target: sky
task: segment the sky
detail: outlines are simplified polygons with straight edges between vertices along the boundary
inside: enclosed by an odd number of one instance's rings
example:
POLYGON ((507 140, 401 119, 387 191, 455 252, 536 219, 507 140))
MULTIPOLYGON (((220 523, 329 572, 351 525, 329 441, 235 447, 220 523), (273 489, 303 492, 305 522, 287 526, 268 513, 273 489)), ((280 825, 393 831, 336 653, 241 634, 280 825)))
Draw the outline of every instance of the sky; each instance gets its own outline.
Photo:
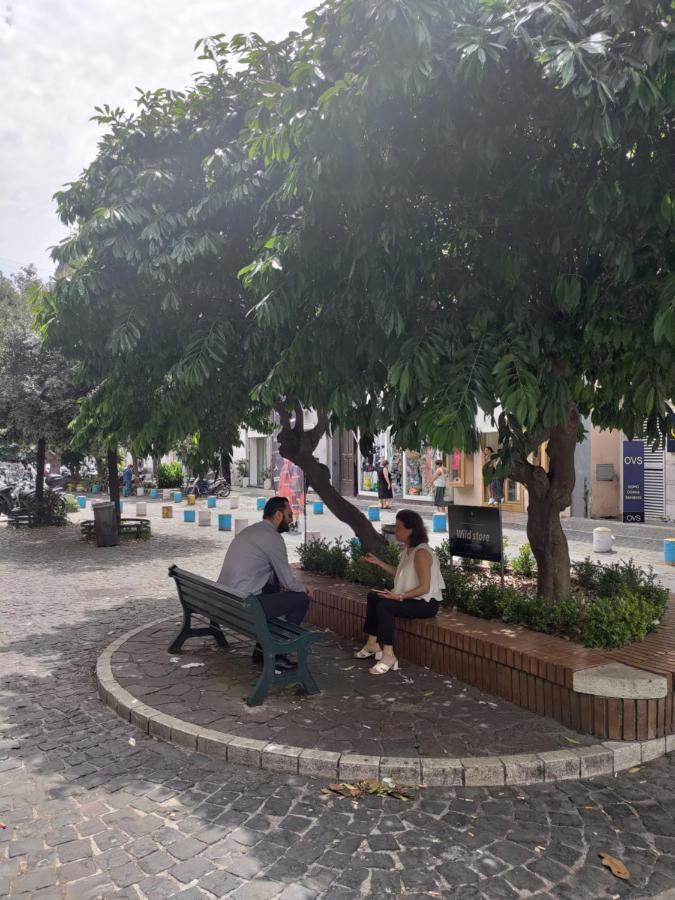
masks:
POLYGON ((302 14, 318 4, 312 0, 60 0, 0 0, 0 271, 7 275, 32 262, 44 278, 55 270, 47 249, 61 240, 66 232, 57 217, 53 194, 69 181, 74 181, 94 157, 100 130, 90 119, 100 104, 132 108, 137 87, 182 89, 201 66, 193 49, 196 39, 212 34, 256 31, 264 37, 274 39, 303 27, 302 14))

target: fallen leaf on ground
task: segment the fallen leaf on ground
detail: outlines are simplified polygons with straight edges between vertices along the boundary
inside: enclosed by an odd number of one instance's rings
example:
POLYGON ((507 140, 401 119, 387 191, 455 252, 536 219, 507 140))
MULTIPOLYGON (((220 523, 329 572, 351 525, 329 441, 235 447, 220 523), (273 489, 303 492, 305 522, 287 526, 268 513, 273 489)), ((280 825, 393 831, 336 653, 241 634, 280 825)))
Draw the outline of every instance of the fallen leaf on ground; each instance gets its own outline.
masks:
POLYGON ((389 796, 403 800, 408 800, 412 797, 407 793, 407 789, 394 783, 390 779, 389 782, 369 781, 363 781, 356 784, 352 784, 344 782, 336 783, 331 783, 328 788, 324 788, 322 793, 327 794, 337 794, 338 796, 350 798, 355 801, 365 794, 381 796, 389 796))
POLYGON ((580 743, 576 740, 569 737, 566 737, 565 740, 572 744, 574 744, 576 745, 580 743))
POLYGON ((635 766, 633 767, 628 769, 628 773, 635 773, 640 771, 641 767, 639 766, 635 766))
POLYGON ((136 746, 136 740, 132 737, 133 738, 129 738, 128 742, 131 747, 136 746))
POLYGON ((423 692, 423 696, 425 697, 429 697, 433 695, 434 691, 432 690, 430 691, 423 692))
POLYGON ((630 872, 622 861, 606 853, 600 853, 599 856, 601 859, 604 866, 608 867, 614 876, 623 880, 628 880, 630 877, 630 872))
POLYGON ((354 667, 353 665, 348 667, 342 668, 342 671, 350 671, 354 669, 354 667))

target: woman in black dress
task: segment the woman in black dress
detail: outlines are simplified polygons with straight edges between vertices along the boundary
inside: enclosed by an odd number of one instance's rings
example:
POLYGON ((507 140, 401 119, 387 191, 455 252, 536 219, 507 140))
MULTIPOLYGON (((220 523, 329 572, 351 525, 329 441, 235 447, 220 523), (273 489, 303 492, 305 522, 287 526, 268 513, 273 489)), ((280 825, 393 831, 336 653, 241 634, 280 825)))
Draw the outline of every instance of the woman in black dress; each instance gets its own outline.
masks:
POLYGON ((380 505, 381 509, 386 509, 390 507, 390 502, 393 497, 393 492, 388 460, 383 459, 377 470, 378 486, 378 497, 380 501, 380 505))

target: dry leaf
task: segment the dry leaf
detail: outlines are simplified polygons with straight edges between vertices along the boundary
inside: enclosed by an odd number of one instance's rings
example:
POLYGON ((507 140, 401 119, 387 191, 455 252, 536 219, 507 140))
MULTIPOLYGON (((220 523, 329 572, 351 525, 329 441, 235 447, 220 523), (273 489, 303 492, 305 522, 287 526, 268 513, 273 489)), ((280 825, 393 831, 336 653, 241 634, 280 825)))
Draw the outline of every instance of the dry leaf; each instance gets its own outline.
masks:
POLYGON ((628 880, 630 877, 630 872, 622 861, 606 853, 600 853, 599 856, 601 859, 603 865, 609 868, 613 875, 622 880, 628 880))
POLYGON ((565 740, 572 744, 578 745, 579 743, 578 741, 569 737, 566 737, 565 740))
POLYGON ((627 769, 628 773, 635 773, 640 771, 641 767, 639 766, 634 766, 634 767, 627 769))
POLYGON ((343 668, 342 667, 342 671, 348 672, 354 669, 354 665, 343 668))
POLYGON ((425 697, 429 697, 433 695, 434 691, 432 690, 430 691, 423 692, 423 696, 425 697))

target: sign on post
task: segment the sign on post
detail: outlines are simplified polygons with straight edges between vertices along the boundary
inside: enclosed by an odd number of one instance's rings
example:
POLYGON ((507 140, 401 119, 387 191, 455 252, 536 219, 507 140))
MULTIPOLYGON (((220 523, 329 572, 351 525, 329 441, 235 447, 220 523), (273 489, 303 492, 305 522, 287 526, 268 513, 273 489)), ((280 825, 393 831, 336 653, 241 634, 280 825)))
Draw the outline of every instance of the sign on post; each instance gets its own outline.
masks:
POLYGON ((623 522, 644 523, 644 512, 645 501, 644 490, 644 441, 640 440, 623 441, 622 474, 622 500, 623 522))
POLYGON ((499 507, 492 508, 488 507, 449 505, 448 510, 448 538, 450 551, 453 556, 498 562, 503 562, 503 552, 501 510, 499 507))

